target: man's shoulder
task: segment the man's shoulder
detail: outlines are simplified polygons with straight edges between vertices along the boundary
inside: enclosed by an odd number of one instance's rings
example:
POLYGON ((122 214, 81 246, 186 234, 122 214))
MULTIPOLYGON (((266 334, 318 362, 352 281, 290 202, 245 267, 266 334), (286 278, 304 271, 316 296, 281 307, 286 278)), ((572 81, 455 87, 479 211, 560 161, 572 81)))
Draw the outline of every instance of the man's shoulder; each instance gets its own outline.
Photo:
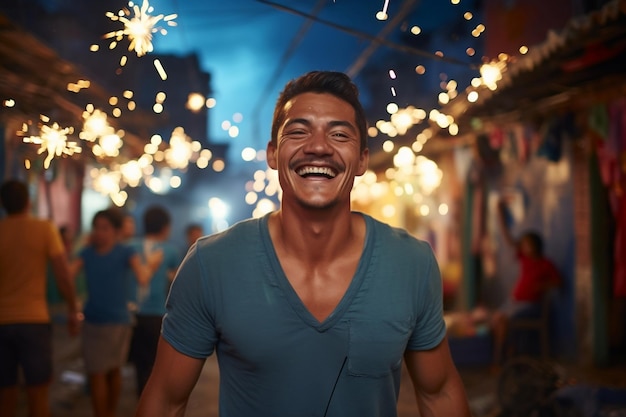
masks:
POLYGON ((180 250, 179 249, 173 242, 169 241, 162 241, 160 245, 163 249, 164 251, 173 252, 177 252, 180 250))
POLYGON ((122 245, 127 246, 136 250, 140 250, 143 246, 144 242, 144 239, 140 237, 134 237, 125 241, 121 242, 122 245))
POLYGON ((209 247, 224 245, 230 245, 237 244, 242 245, 246 243, 258 243, 258 239, 260 238, 260 225, 264 220, 261 218, 250 218, 238 222, 223 231, 204 236, 198 239, 196 245, 199 250, 209 247))
POLYGON ((24 225, 31 226, 31 225, 43 227, 55 227, 53 221, 46 219, 42 219, 28 215, 10 215, 0 219, 0 224, 11 224, 18 223, 24 225))
POLYGON ((165 256, 169 259, 176 262, 177 264, 180 260, 180 256, 181 256, 179 247, 174 244, 173 242, 169 241, 164 241, 163 243, 162 241, 160 246, 163 251, 165 256))
POLYGON ((129 253, 133 254, 137 252, 138 248, 132 245, 126 244, 128 243, 118 242, 113 248, 116 252, 121 253, 127 254, 129 253))
POLYGON ((376 219, 368 215, 364 214, 367 222, 373 229, 375 235, 375 239, 385 242, 386 245, 391 245, 395 248, 399 248, 404 247, 410 250, 427 251, 431 251, 431 245, 426 241, 418 238, 410 233, 405 229, 400 227, 394 226, 376 219))
POLYGON ((38 236, 39 240, 44 235, 48 237, 59 234, 58 228, 56 226, 51 220, 37 218, 35 217, 27 216, 20 219, 15 219, 16 222, 19 222, 19 228, 25 235, 29 235, 38 236))

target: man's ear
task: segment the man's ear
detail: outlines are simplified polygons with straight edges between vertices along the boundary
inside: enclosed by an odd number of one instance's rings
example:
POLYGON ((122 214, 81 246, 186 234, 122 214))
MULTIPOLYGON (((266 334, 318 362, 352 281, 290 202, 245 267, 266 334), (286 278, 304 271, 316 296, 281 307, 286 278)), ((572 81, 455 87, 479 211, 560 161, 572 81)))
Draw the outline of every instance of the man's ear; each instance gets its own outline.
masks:
POLYGON ((270 140, 267 145, 266 150, 266 157, 267 163, 270 168, 275 170, 277 169, 276 152, 277 151, 276 146, 274 141, 270 140))
POLYGON ((369 159, 369 149, 367 148, 361 152, 358 171, 357 172, 357 176, 359 176, 363 175, 366 171, 368 167, 369 159))

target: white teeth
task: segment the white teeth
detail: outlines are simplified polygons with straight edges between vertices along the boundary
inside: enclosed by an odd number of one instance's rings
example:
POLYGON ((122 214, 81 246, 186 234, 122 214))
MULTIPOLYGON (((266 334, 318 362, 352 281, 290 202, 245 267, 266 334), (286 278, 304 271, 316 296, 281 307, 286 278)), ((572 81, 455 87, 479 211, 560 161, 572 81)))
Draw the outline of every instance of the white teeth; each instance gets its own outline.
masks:
POLYGON ((318 174, 327 176, 333 179, 336 175, 335 171, 328 167, 306 166, 301 168, 297 172, 298 175, 303 176, 311 174, 318 174))

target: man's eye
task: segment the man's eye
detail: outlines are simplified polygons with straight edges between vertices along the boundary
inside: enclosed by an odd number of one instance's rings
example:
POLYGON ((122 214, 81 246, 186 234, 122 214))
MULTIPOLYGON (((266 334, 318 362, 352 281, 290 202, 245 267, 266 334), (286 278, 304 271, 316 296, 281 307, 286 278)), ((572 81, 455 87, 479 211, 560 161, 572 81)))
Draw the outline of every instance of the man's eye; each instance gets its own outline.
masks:
POLYGON ((340 139, 349 139, 350 137, 351 136, 346 133, 342 132, 335 132, 331 133, 331 135, 333 138, 340 139))
POLYGON ((297 129, 299 130, 292 130, 285 133, 285 135, 290 136, 301 136, 306 135, 306 131, 305 130, 301 130, 297 129))

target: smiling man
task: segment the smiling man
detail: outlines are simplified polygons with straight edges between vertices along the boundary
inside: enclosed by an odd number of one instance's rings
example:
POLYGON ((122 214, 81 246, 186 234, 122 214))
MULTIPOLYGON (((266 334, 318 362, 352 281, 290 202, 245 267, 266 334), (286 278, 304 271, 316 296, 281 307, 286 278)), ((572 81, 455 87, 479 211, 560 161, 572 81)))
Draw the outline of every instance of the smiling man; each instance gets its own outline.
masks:
POLYGON ((345 74, 334 72, 311 72, 287 84, 277 101, 267 153, 268 165, 277 170, 283 193, 280 209, 261 218, 242 222, 222 233, 202 238, 189 251, 171 288, 156 363, 138 408, 137 417, 181 416, 206 358, 216 351, 220 369, 220 417, 278 416, 395 417, 403 358, 412 379, 421 416, 469 416, 464 388, 450 357, 443 318, 441 280, 437 264, 430 247, 402 230, 385 225, 364 214, 350 211, 350 194, 355 178, 367 169, 366 122, 356 87, 345 74))

